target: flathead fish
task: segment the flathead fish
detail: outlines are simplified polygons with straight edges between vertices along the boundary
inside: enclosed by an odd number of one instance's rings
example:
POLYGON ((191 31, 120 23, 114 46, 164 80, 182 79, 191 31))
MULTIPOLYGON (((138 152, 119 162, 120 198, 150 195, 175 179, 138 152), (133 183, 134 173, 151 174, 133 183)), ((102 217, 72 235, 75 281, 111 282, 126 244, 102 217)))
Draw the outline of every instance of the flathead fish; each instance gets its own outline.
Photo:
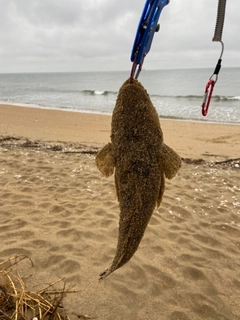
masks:
POLYGON ((121 87, 119 91, 112 117, 111 132, 111 142, 102 148, 96 156, 96 164, 101 173, 107 177, 113 174, 115 168, 115 181, 116 191, 120 207, 120 213, 118 242, 115 256, 110 267, 100 274, 100 281, 129 261, 136 251, 139 245, 155 207, 160 205, 163 196, 165 184, 165 178, 172 179, 176 174, 181 166, 181 158, 169 147, 163 143, 163 134, 160 125, 159 117, 156 110, 153 105, 147 92, 141 84, 136 80, 131 81, 127 79, 121 87))

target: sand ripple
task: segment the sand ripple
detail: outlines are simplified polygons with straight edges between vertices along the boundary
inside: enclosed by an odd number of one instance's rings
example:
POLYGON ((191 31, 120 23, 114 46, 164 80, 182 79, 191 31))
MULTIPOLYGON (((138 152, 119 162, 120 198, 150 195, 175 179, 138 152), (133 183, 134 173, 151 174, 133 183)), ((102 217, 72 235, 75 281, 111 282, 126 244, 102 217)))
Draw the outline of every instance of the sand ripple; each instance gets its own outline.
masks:
POLYGON ((201 319, 227 320, 239 319, 240 309, 239 297, 240 293, 240 177, 239 167, 232 165, 214 165, 209 163, 191 164, 184 163, 180 172, 174 180, 168 181, 161 208, 155 211, 138 250, 129 263, 99 284, 98 275, 111 261, 115 253, 117 237, 119 209, 115 194, 113 179, 106 179, 99 174, 94 164, 94 155, 82 153, 64 153, 63 149, 55 151, 44 148, 35 148, 1 147, 0 152, 0 206, 1 210, 0 221, 1 243, 0 252, 1 260, 20 253, 29 255, 34 263, 32 282, 49 282, 64 277, 69 285, 80 291, 65 300, 70 313, 89 314, 103 320, 146 319, 196 320, 201 319))

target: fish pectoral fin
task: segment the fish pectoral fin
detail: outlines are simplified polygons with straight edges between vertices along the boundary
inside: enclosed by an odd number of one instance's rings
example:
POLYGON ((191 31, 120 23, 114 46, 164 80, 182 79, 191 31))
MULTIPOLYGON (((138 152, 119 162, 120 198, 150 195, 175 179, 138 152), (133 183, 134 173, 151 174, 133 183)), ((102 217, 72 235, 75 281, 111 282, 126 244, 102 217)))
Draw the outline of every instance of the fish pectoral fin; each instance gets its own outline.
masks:
POLYGON ((165 174, 166 178, 171 179, 176 175, 179 170, 181 166, 181 159, 179 155, 172 149, 170 147, 163 143, 162 148, 162 153, 161 157, 162 157, 164 174, 165 174))
POLYGON ((107 177, 113 174, 114 168, 114 160, 112 154, 112 143, 109 143, 103 147, 97 154, 95 159, 96 165, 100 172, 107 177))

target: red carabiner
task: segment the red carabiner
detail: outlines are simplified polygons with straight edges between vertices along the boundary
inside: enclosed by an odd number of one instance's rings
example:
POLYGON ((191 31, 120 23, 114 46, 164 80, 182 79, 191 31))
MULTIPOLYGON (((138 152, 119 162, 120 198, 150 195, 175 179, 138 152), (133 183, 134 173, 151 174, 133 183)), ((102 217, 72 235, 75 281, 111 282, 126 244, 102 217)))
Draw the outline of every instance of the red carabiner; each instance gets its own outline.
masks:
POLYGON ((215 83, 215 81, 211 79, 210 79, 207 84, 206 87, 204 96, 202 106, 202 115, 205 116, 207 115, 210 102, 213 90, 215 83))

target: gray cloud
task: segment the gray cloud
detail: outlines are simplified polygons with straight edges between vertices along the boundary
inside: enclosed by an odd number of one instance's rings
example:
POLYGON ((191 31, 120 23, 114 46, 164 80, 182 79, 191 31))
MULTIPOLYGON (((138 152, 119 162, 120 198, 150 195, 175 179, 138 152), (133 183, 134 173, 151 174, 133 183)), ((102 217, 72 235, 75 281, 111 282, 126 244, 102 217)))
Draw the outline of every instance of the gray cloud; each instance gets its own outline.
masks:
MULTIPOLYGON (((129 70, 131 66, 130 55, 137 27, 145 0, 87 0, 0 0, 0 72, 62 71, 115 70, 129 70)), ((169 5, 164 8, 160 18, 161 30, 154 37, 151 51, 145 59, 144 67, 148 69, 199 67, 214 67, 220 53, 221 47, 219 43, 211 43, 215 27, 218 0, 204 0, 200 1, 192 0, 171 0, 169 5)), ((226 66, 240 66, 240 44, 238 40, 240 0, 227 1, 225 24, 223 34, 223 39, 225 43, 225 51, 223 59, 226 66)))

